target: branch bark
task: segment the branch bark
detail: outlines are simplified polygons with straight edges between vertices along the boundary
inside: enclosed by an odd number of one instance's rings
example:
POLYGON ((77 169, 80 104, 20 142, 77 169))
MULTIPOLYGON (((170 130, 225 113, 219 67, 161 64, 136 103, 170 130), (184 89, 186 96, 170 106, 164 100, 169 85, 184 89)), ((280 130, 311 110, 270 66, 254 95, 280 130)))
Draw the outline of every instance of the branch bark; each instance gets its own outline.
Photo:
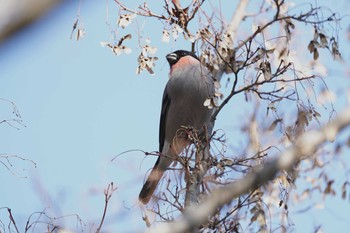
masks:
POLYGON ((279 156, 278 158, 266 163, 263 167, 256 167, 256 169, 241 179, 226 186, 215 190, 209 195, 204 200, 200 205, 188 208, 183 217, 177 221, 170 223, 164 223, 151 230, 152 233, 156 233, 160 232, 165 233, 176 233, 185 232, 206 222, 208 218, 217 208, 229 203, 235 198, 250 191, 255 189, 273 179, 279 171, 292 169, 295 163, 314 154, 318 147, 327 141, 333 141, 339 132, 340 132, 350 125, 350 105, 346 110, 339 115, 336 119, 321 129, 303 133, 292 146, 279 156))
MULTIPOLYGON (((236 38, 238 28, 244 18, 246 14, 246 9, 249 3, 249 0, 240 0, 240 1, 232 18, 230 22, 227 27, 226 33, 224 33, 228 36, 225 39, 229 41, 223 41, 223 43, 227 43, 232 50, 233 48, 233 43, 236 38)), ((223 75, 225 70, 226 70, 227 64, 223 59, 219 59, 218 62, 219 69, 214 72, 213 75, 218 81, 220 81, 223 75)))
POLYGON ((19 2, 17 1, 6 1, 1 4, 0 11, 0 42, 1 42, 11 35, 30 23, 42 15, 47 11, 60 2, 59 0, 23 0, 19 2))

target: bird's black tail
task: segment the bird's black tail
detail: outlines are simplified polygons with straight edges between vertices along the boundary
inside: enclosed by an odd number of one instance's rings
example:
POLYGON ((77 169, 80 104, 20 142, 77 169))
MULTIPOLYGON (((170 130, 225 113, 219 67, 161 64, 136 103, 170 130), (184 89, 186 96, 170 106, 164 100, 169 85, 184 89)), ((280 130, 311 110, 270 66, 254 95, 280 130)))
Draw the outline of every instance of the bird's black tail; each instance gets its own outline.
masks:
POLYGON ((143 203, 143 204, 147 204, 150 200, 156 188, 164 173, 167 169, 170 164, 171 164, 172 160, 167 158, 161 157, 159 157, 152 170, 141 190, 139 196, 139 201, 143 203))
POLYGON ((162 176, 165 171, 161 170, 157 168, 153 168, 147 180, 143 186, 141 190, 139 195, 139 199, 143 204, 147 204, 150 200, 160 180, 162 176))

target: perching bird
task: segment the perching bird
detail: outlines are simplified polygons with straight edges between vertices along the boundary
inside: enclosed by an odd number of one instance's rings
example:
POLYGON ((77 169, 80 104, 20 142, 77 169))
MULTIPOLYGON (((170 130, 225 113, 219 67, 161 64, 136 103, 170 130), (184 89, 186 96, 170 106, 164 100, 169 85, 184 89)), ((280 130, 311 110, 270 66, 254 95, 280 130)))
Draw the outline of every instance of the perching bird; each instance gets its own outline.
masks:
POLYGON ((159 136, 159 151, 161 154, 155 164, 139 195, 139 199, 143 204, 147 204, 151 198, 163 174, 173 161, 176 156, 181 153, 186 146, 190 144, 186 134, 180 127, 191 127, 203 134, 205 126, 209 124, 213 110, 204 105, 205 100, 213 97, 215 92, 214 81, 206 67, 201 64, 197 56, 190 51, 179 50, 167 55, 166 58, 170 66, 170 70, 169 79, 164 91, 161 110, 159 136))

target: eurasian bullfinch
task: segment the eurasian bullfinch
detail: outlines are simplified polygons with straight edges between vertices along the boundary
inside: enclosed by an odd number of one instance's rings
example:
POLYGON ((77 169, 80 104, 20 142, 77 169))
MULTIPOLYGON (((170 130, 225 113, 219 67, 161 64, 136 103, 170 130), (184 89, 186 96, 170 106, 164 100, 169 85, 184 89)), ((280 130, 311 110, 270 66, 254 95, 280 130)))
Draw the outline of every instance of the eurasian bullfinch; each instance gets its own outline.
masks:
POLYGON ((174 160, 183 150, 187 146, 191 143, 184 131, 183 127, 191 127, 199 132, 203 134, 205 130, 205 126, 209 124, 213 109, 211 109, 204 105, 205 100, 213 97, 215 92, 214 81, 206 67, 201 64, 197 56, 190 51, 179 50, 167 55, 166 58, 170 66, 170 70, 169 79, 164 91, 162 102, 160 121, 159 138, 159 150, 160 154, 151 172, 143 186, 138 198, 143 204, 147 204, 151 198, 163 174, 174 160))

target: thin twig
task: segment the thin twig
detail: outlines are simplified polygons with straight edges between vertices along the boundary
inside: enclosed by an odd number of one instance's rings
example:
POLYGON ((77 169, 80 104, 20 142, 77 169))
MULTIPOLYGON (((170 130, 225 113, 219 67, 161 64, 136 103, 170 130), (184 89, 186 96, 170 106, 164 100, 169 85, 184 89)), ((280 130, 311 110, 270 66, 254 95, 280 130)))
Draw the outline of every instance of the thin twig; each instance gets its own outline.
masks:
POLYGON ((104 190, 105 199, 105 203, 103 213, 99 226, 96 231, 96 233, 99 233, 101 229, 104 222, 107 211, 108 204, 110 199, 111 198, 113 193, 117 188, 114 188, 113 186, 113 182, 112 182, 108 185, 107 189, 104 190))
POLYGON ((185 232, 207 221, 207 218, 220 207, 231 202, 235 198, 246 193, 250 190, 253 190, 271 180, 276 176, 278 172, 283 170, 287 171, 293 168, 294 164, 302 158, 312 156, 318 147, 326 141, 333 140, 336 135, 350 125, 350 106, 344 111, 337 118, 327 125, 319 130, 311 131, 304 133, 296 140, 295 144, 290 147, 277 158, 265 164, 262 168, 258 167, 241 179, 226 186, 212 191, 210 195, 205 198, 202 203, 197 206, 192 206, 185 212, 183 217, 177 221, 161 224, 150 231, 153 233, 176 233, 185 232))
POLYGON ((7 208, 7 210, 9 214, 10 222, 8 227, 10 232, 11 232, 11 230, 10 225, 12 221, 13 226, 14 226, 17 233, 19 233, 19 231, 14 218, 13 217, 12 213, 10 208, 7 208))

